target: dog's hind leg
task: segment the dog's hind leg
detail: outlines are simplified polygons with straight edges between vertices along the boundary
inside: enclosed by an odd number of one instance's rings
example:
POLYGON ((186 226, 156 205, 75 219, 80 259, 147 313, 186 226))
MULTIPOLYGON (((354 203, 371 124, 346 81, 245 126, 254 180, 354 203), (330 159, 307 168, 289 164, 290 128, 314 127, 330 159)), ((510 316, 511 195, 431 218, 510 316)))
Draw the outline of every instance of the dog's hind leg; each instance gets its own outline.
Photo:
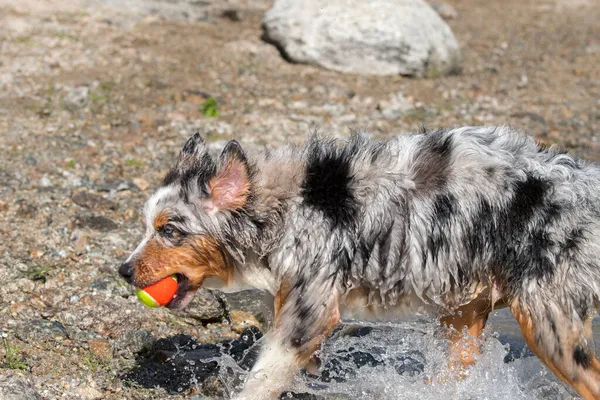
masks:
POLYGON ((583 397, 587 399, 600 399, 600 362, 596 357, 593 350, 593 339, 591 335, 591 326, 593 313, 586 313, 581 317, 577 311, 567 312, 564 303, 548 299, 531 306, 519 299, 514 299, 509 307, 520 325, 523 335, 528 346, 548 367, 559 378, 572 387, 583 397))

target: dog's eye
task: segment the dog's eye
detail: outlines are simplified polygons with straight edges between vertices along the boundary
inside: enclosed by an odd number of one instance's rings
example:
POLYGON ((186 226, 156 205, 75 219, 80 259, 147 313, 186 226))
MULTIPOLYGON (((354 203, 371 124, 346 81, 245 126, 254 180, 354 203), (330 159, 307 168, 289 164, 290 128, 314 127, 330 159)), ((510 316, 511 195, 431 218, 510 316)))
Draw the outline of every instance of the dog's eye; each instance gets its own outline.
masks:
POLYGON ((169 224, 165 224, 167 225, 162 226, 159 231, 162 235, 169 237, 174 236, 172 235, 176 232, 176 228, 173 225, 169 224))

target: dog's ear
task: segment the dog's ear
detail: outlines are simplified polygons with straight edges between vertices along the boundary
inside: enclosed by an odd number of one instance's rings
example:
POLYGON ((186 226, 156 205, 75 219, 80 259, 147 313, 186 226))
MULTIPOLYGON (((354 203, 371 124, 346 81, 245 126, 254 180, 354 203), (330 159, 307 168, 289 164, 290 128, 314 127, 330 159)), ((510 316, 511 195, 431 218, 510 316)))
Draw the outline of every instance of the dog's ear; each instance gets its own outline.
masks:
POLYGON ((214 175, 216 167, 214 162, 210 156, 207 145, 201 137, 199 133, 195 133, 192 137, 189 138, 181 150, 177 159, 175 167, 168 173, 164 180, 163 184, 167 185, 181 178, 186 179, 195 179, 206 182, 207 179, 214 175))
POLYGON ((195 133, 192 137, 189 138, 183 147, 179 154, 177 161, 177 167, 181 170, 187 169, 191 165, 203 160, 206 155, 208 155, 208 149, 205 142, 202 138, 199 133, 195 133))
POLYGON ((237 141, 231 140, 224 148, 219 158, 219 165, 215 176, 209 180, 209 185, 210 199, 205 205, 206 209, 212 211, 232 211, 240 209, 247 203, 251 188, 250 175, 247 158, 243 150, 237 141))

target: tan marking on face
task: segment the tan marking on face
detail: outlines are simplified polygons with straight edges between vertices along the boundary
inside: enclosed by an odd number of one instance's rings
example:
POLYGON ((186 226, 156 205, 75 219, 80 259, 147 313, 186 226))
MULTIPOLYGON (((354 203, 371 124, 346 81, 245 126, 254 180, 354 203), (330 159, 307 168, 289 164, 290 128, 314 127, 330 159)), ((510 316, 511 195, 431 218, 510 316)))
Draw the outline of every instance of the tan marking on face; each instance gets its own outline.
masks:
POLYGON ((198 288, 206 277, 215 276, 228 283, 233 278, 233 268, 231 262, 221 249, 214 238, 207 236, 199 236, 184 242, 180 247, 167 247, 158 239, 151 240, 141 252, 136 261, 134 280, 135 286, 144 287, 172 274, 179 273, 186 276, 192 289, 198 288))
POLYGON ((156 216, 153 222, 154 229, 157 231, 163 226, 167 224, 169 222, 169 218, 168 214, 164 211, 161 212, 161 213, 156 216))

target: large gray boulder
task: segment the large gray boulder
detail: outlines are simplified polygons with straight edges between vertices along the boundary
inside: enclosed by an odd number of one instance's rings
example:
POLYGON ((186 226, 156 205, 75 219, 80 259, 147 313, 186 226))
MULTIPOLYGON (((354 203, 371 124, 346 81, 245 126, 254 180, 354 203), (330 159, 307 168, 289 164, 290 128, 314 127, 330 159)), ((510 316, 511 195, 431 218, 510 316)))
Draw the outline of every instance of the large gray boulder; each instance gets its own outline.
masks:
POLYGON ((335 71, 372 75, 393 75, 438 76, 457 72, 460 68, 460 56, 459 47, 449 27, 429 5, 421 0, 276 0, 271 9, 265 14, 264 21, 265 38, 279 47, 284 56, 295 62, 318 65, 335 71))

